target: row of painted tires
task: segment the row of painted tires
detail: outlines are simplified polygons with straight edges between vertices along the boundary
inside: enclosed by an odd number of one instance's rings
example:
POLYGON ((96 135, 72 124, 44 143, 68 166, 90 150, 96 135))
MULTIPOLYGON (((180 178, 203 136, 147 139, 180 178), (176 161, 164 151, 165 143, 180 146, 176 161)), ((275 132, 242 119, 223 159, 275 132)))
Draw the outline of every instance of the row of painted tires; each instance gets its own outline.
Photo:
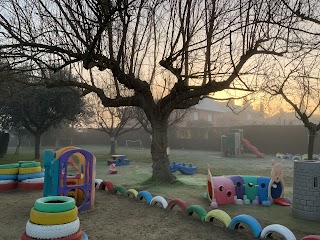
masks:
MULTIPOLYGON (((192 205, 188 207, 185 202, 177 198, 173 199, 168 202, 161 196, 157 196, 153 197, 148 191, 142 191, 138 192, 134 189, 127 189, 121 186, 114 186, 112 182, 108 181, 104 181, 100 179, 96 179, 96 186, 101 190, 108 190, 109 192, 121 194, 127 196, 132 196, 137 199, 140 200, 146 199, 145 200, 148 204, 153 205, 161 203, 164 209, 168 209, 170 210, 176 205, 180 207, 182 212, 188 215, 193 215, 193 212, 197 214, 201 221, 209 222, 217 219, 223 223, 227 228, 234 230, 239 228, 240 224, 245 224, 251 229, 252 233, 255 238, 269 238, 271 234, 275 232, 283 236, 287 240, 296 240, 295 235, 286 227, 282 225, 278 224, 273 224, 268 226, 263 229, 259 223, 256 219, 249 215, 244 214, 236 216, 232 219, 226 212, 218 209, 212 210, 207 213, 205 209, 201 206, 197 205, 192 205)), ((320 236, 311 235, 303 238, 302 240, 320 240, 320 236)))
POLYGON ((41 239, 48 239, 71 240, 83 240, 88 239, 87 235, 84 233, 80 227, 80 222, 78 216, 78 209, 73 198, 64 196, 52 196, 40 198, 36 200, 33 207, 30 212, 30 218, 26 225, 26 230, 23 234, 21 238, 22 240, 41 239))
MULTIPOLYGON (((297 154, 293 155, 291 154, 287 154, 277 153, 276 156, 277 158, 297 160, 308 160, 308 154, 302 154, 304 155, 297 154)), ((312 159, 315 160, 320 160, 320 155, 316 154, 313 154, 312 159)))
POLYGON ((44 186, 44 177, 38 177, 40 178, 35 178, 18 181, 16 180, 0 180, 0 191, 4 191, 11 190, 18 188, 18 189, 31 190, 42 190, 44 186))

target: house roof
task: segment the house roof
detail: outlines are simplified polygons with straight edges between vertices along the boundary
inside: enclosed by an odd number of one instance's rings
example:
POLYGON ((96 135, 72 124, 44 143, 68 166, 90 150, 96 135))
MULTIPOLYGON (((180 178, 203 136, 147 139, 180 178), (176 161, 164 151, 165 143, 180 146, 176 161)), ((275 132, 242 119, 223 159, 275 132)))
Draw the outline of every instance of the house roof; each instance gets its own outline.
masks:
POLYGON ((200 100, 198 104, 194 106, 194 109, 205 110, 215 112, 231 112, 231 110, 228 106, 227 108, 227 102, 219 102, 209 98, 205 98, 202 100, 200 100))

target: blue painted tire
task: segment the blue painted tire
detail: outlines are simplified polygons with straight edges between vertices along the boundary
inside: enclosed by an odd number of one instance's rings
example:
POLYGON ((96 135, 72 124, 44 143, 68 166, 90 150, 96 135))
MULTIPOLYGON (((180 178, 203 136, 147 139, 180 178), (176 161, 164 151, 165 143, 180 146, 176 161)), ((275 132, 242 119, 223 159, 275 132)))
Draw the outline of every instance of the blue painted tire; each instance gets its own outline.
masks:
POLYGON ((259 238, 262 231, 262 228, 258 221, 256 219, 249 215, 243 214, 237 216, 232 219, 229 225, 230 230, 234 230, 238 228, 240 223, 243 223, 249 226, 255 238, 259 238))
POLYGON ((44 172, 36 172, 38 173, 24 174, 19 174, 18 176, 18 180, 23 180, 35 178, 39 178, 44 177, 44 172))
POLYGON ((18 179, 18 174, 0 174, 0 180, 14 180, 18 179))
POLYGON ((89 239, 86 233, 83 231, 82 240, 88 240, 89 239))
POLYGON ((150 203, 152 199, 152 195, 147 191, 140 191, 137 196, 136 198, 139 200, 145 199, 148 204, 150 204, 150 203))
POLYGON ((263 229, 261 233, 261 238, 267 238, 274 232, 278 233, 282 236, 287 240, 296 240, 296 238, 294 234, 286 227, 282 225, 278 224, 271 224, 263 229))

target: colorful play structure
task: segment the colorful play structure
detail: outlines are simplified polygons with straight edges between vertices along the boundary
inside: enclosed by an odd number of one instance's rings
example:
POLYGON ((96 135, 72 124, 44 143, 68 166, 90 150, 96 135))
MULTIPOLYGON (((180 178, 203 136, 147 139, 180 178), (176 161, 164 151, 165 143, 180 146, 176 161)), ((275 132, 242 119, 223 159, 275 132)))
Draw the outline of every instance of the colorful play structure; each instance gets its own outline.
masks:
POLYGON ((68 196, 74 198, 79 211, 84 211, 93 208, 95 193, 95 174, 96 159, 94 155, 87 151, 73 146, 69 146, 61 149, 54 153, 54 151, 50 149, 44 150, 44 161, 45 173, 43 197, 52 196, 68 196))
POLYGON ((221 138, 221 151, 223 156, 228 157, 230 156, 235 157, 242 155, 244 151, 244 147, 248 149, 252 152, 259 158, 263 158, 263 154, 253 145, 248 140, 243 137, 243 130, 241 129, 233 129, 231 133, 227 133, 226 135, 222 135, 221 138))
POLYGON ((174 162, 170 164, 170 171, 173 172, 179 171, 183 174, 187 175, 191 175, 195 173, 197 169, 197 167, 191 164, 179 163, 174 162))
POLYGON ((251 176, 220 176, 212 177, 209 165, 208 167, 207 182, 207 195, 212 208, 216 208, 220 205, 233 204, 252 204, 256 205, 261 204, 264 206, 270 206, 271 202, 286 206, 290 206, 290 201, 284 198, 284 191, 285 185, 283 176, 284 172, 284 160, 276 164, 273 159, 272 164, 271 177, 251 176))
POLYGON ((33 207, 30 212, 30 217, 26 225, 26 229, 21 238, 26 240, 29 239, 64 239, 85 240, 89 239, 85 232, 81 229, 80 225, 80 221, 78 217, 78 209, 75 203, 74 198, 63 196, 52 196, 50 197, 46 197, 40 198, 36 200, 33 207))
MULTIPOLYGON (((162 208, 165 209, 172 210, 176 206, 178 206, 183 214, 191 216, 195 213, 201 221, 206 222, 211 222, 215 220, 215 219, 223 223, 226 228, 233 230, 240 229, 239 226, 247 226, 251 231, 254 238, 261 238, 265 239, 270 237, 272 233, 276 233, 280 235, 287 240, 296 240, 295 236, 290 229, 282 225, 278 224, 272 224, 267 226, 263 228, 257 220, 253 217, 249 215, 245 214, 238 215, 233 218, 231 218, 229 214, 224 211, 219 209, 215 209, 208 212, 200 205, 192 205, 188 206, 183 200, 176 198, 167 201, 164 197, 160 196, 153 196, 150 192, 146 191, 142 191, 138 192, 134 189, 127 189, 122 186, 116 186, 110 181, 100 179, 96 179, 96 187, 101 190, 106 190, 111 193, 115 194, 119 194, 125 196, 130 197, 139 201, 145 201, 148 205, 152 205, 161 204, 162 208)), ((320 236, 316 235, 309 235, 302 238, 301 240, 320 240, 320 236)), ((274 174, 275 180, 277 180, 278 174, 274 174)), ((279 164, 274 170, 277 171, 279 166, 279 164)))

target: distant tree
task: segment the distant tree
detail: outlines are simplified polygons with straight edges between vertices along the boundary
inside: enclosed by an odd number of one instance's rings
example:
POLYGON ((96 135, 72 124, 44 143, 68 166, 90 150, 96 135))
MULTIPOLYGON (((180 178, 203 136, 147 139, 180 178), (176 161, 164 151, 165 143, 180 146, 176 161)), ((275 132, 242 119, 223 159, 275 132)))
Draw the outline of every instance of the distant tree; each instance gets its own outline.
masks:
POLYGON ((133 107, 121 107, 115 108, 105 107, 101 104, 101 100, 95 95, 94 95, 87 98, 88 106, 90 113, 91 118, 88 118, 90 125, 92 125, 94 130, 96 129, 105 133, 110 137, 110 154, 116 154, 116 143, 118 138, 122 135, 131 131, 139 130, 141 127, 140 123, 134 119, 133 107))
POLYGON ((12 81, 10 86, 8 86, 8 91, 13 92, 10 98, 3 99, 0 103, 0 116, 5 116, 6 120, 6 125, 8 129, 18 129, 22 127, 26 129, 35 136, 35 159, 39 159, 40 155, 40 149, 41 135, 49 129, 50 127, 58 125, 64 121, 75 121, 78 114, 82 112, 82 102, 81 97, 78 91, 69 87, 59 88, 53 88, 49 89, 43 86, 27 86, 18 82, 12 81))

